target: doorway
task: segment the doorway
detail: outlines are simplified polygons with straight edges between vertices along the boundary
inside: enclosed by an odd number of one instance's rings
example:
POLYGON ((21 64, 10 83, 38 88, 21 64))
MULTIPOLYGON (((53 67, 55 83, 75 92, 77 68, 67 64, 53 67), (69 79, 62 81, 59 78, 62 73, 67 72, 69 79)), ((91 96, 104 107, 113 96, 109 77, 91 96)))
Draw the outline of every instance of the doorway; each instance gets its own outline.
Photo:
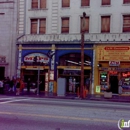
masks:
MULTIPOLYGON (((24 76, 24 82, 27 83, 28 79, 29 78, 30 78, 32 86, 32 88, 37 88, 38 73, 38 70, 24 70, 26 69, 22 70, 22 72, 24 76)), ((40 70, 39 81, 40 81, 39 88, 40 93, 41 91, 45 91, 45 73, 49 70, 40 70)))
POLYGON ((4 78, 5 71, 5 67, 0 67, 0 80, 3 80, 4 78))
POLYGON ((118 76, 117 75, 115 76, 112 75, 112 77, 111 75, 109 79, 110 83, 110 88, 112 93, 117 94, 118 94, 118 76))

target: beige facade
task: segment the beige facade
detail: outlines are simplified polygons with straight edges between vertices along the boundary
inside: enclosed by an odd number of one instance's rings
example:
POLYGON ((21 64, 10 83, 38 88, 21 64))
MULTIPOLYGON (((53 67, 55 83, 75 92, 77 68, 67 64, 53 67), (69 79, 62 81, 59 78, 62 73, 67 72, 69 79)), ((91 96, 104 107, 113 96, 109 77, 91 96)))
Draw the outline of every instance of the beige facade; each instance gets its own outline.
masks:
POLYGON ((16 56, 16 35, 17 17, 17 0, 1 0, 0 3, 0 78, 7 77, 8 75, 11 79, 15 74, 16 66, 16 60, 15 62, 16 56))
MULTIPOLYGON (((85 45, 92 45, 93 47, 92 69, 91 94, 95 94, 95 85, 98 85, 98 82, 94 83, 97 79, 96 75, 95 74, 96 72, 95 67, 97 70, 96 51, 96 46, 101 45, 108 45, 115 44, 119 45, 126 44, 130 44, 130 32, 127 28, 127 19, 129 19, 130 15, 130 3, 124 3, 123 0, 111 0, 110 4, 108 5, 102 5, 102 0, 90 0, 90 4, 87 6, 82 6, 81 4, 81 0, 70 0, 69 7, 62 7, 62 0, 46 0, 46 8, 39 8, 39 5, 37 8, 33 8, 32 5, 31 0, 19 0, 18 6, 19 8, 18 16, 19 14, 18 23, 18 30, 19 38, 17 42, 20 46, 19 45, 18 67, 17 65, 18 70, 17 74, 20 74, 20 70, 22 61, 22 56, 24 56, 25 52, 21 49, 22 47, 29 52, 28 49, 30 49, 31 44, 34 48, 34 50, 37 49, 37 45, 41 45, 44 48, 48 46, 56 45, 57 44, 62 45, 67 43, 69 45, 75 44, 79 44, 80 46, 81 40, 81 27, 80 29, 81 17, 83 16, 83 12, 86 12, 86 16, 89 17, 89 29, 87 33, 85 33, 84 42, 85 40, 85 45), (39 34, 39 23, 40 19, 46 19, 46 26, 45 34, 39 34), (67 26, 69 26, 69 30, 68 33, 62 33, 62 19, 64 18, 69 18, 69 22, 68 22, 67 26), (31 33, 32 25, 31 19, 32 20, 33 19, 37 20, 37 32, 35 35, 31 33)), ((68 49, 69 51, 69 46, 68 49)))

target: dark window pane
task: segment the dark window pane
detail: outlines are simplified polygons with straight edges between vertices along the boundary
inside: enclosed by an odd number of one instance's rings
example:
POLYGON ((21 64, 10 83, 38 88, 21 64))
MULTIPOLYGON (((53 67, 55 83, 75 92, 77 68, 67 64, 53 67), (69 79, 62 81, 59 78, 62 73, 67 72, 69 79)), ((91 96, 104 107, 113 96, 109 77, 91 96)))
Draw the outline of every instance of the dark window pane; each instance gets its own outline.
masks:
POLYGON ((38 0, 32 0, 32 8, 38 8, 38 0))
POLYGON ((70 7, 70 0, 62 0, 62 7, 70 7))

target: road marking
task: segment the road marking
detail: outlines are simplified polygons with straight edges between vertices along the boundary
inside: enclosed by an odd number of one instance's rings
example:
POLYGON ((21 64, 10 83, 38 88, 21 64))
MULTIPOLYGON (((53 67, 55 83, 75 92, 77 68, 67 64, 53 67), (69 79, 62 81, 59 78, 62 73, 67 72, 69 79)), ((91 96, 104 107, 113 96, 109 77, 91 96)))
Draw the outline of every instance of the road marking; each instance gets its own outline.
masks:
POLYGON ((12 97, 14 98, 0 98, 0 100, 7 100, 12 99, 16 99, 16 97, 12 97))
POLYGON ((7 101, 0 102, 0 104, 4 104, 8 103, 21 101, 26 100, 31 100, 28 98, 24 99, 19 99, 7 101))
POLYGON ((113 123, 117 123, 118 121, 119 120, 114 120, 100 119, 96 118, 98 119, 94 118, 90 118, 78 117, 62 116, 50 115, 45 115, 39 114, 41 115, 35 114, 22 113, 18 113, 14 112, 16 113, 12 112, 0 112, 0 114, 7 115, 14 115, 25 116, 29 117, 28 116, 36 117, 51 118, 52 120, 52 118, 56 119, 60 119, 75 120, 86 121, 90 121, 95 122, 93 121, 98 122, 102 122, 113 123))
MULTIPOLYGON (((112 109, 108 109, 104 110, 104 108, 98 108, 98 111, 102 111, 106 112, 107 111, 117 113, 124 112, 125 113, 129 113, 130 115, 130 111, 128 110, 124 110, 112 109)), ((27 104, 21 103, 23 104, 19 103, 15 104, 17 103, 12 103, 8 105, 14 105, 18 106, 16 105, 23 106, 30 106, 37 107, 37 104, 27 104)), ((85 107, 85 108, 81 106, 81 109, 83 109, 87 111, 88 110, 97 110, 97 108, 95 108, 85 107)), ((60 106, 60 108, 68 108, 72 106, 70 106, 60 106)), ((48 105, 42 104, 39 104, 45 106, 43 107, 48 107, 48 105)), ((50 105, 49 106, 50 108, 50 105)), ((54 106, 53 105, 53 107, 54 107, 54 106)))

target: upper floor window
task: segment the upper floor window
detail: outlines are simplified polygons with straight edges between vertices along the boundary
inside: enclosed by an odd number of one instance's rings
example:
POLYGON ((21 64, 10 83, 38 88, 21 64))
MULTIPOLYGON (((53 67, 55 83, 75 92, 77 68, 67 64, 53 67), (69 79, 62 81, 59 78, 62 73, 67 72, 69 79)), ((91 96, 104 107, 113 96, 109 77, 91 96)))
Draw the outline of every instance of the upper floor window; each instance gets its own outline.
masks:
POLYGON ((123 3, 126 4, 130 4, 130 0, 123 0, 123 3))
POLYGON ((61 33, 69 33, 69 18, 68 17, 66 18, 62 18, 62 22, 61 33))
POLYGON ((32 0, 32 9, 45 9, 46 7, 46 0, 32 0))
POLYGON ((102 5, 110 5, 111 1, 112 0, 102 0, 102 5))
POLYGON ((82 28, 83 18, 82 16, 80 19, 81 23, 80 21, 81 25, 80 24, 81 28, 80 26, 81 29, 80 32, 84 32, 83 31, 87 33, 89 32, 89 17, 87 17, 85 18, 85 22, 84 29, 82 28))
POLYGON ((46 30, 46 19, 31 19, 31 34, 45 34, 46 30))
POLYGON ((110 31, 110 16, 101 16, 101 33, 109 33, 110 31))
POLYGON ((62 7, 70 7, 70 0, 62 0, 62 7))
POLYGON ((81 0, 81 6, 90 6, 90 0, 81 0))
POLYGON ((123 32, 130 32, 130 15, 124 15, 123 18, 123 32))

